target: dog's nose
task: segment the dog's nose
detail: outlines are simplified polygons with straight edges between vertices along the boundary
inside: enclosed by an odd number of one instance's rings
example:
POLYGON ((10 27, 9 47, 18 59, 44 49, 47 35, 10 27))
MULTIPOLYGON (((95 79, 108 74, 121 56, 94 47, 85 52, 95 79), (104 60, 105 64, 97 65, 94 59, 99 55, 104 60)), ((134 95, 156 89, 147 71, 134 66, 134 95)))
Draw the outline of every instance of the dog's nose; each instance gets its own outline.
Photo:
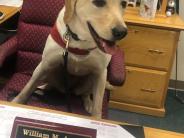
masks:
POLYGON ((126 36, 127 34, 127 28, 123 28, 125 27, 121 28, 113 28, 112 31, 113 36, 115 40, 120 40, 126 36))

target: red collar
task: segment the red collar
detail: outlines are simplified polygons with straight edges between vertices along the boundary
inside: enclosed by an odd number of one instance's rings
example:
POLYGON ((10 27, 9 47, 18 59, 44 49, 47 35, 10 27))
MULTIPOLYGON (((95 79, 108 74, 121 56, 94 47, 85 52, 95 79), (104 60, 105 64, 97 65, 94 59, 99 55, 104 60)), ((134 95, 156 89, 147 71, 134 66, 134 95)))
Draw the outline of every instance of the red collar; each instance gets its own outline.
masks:
MULTIPOLYGON (((59 33, 57 28, 56 24, 55 24, 52 29, 51 31, 51 35, 54 40, 63 48, 65 49, 66 47, 66 45, 59 33)), ((93 50, 97 48, 95 47, 96 48, 86 49, 82 49, 76 48, 68 47, 68 51, 74 54, 79 55, 88 55, 92 49, 93 50)))

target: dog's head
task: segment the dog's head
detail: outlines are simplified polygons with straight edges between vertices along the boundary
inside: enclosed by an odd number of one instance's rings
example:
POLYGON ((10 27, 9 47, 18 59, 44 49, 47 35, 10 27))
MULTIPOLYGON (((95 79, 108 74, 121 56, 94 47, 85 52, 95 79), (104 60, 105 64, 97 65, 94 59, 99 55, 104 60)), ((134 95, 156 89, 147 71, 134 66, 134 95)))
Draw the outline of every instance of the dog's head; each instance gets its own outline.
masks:
POLYGON ((64 19, 65 23, 69 25, 72 31, 82 37, 86 40, 93 41, 97 42, 97 44, 106 43, 110 46, 114 45, 114 42, 121 39, 125 37, 127 33, 127 28, 122 16, 126 7, 126 0, 65 0, 65 14, 64 19), (80 27, 76 25, 76 24, 80 24, 80 27))

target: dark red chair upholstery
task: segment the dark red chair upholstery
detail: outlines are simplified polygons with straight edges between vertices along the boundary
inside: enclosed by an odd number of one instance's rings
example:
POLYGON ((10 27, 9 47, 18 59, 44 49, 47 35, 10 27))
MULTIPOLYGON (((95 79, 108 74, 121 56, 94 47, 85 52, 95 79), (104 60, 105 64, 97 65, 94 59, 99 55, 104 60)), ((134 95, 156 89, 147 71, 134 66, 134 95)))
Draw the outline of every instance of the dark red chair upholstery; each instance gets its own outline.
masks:
MULTIPOLYGON (((1 68, 5 68, 4 72, 5 71, 10 70, 14 71, 7 83, 3 87, 0 92, 0 100, 10 100, 16 92, 20 92, 30 78, 34 70, 40 61, 42 52, 44 48, 46 40, 50 32, 51 27, 54 25, 56 19, 59 12, 62 8, 64 4, 64 0, 25 0, 22 8, 18 26, 18 31, 16 35, 0 46, 0 64, 1 68), (8 61, 12 65, 16 65, 11 67, 5 67, 8 61), (8 60, 12 56, 11 60, 8 60)), ((65 111, 67 111, 66 106, 63 102, 65 98, 58 93, 53 91, 47 94, 44 97, 40 97, 32 95, 27 104, 29 105, 47 108, 65 111)), ((117 51, 117 54, 113 55, 108 71, 108 78, 110 82, 114 85, 122 85, 125 76, 124 75, 123 54, 121 51, 117 51)), ((80 98, 76 96, 72 96, 71 104, 73 113, 83 114, 87 114, 83 107, 83 104, 80 98)), ((109 98, 109 93, 107 89, 104 96, 103 109, 103 118, 107 117, 108 102, 109 98)))

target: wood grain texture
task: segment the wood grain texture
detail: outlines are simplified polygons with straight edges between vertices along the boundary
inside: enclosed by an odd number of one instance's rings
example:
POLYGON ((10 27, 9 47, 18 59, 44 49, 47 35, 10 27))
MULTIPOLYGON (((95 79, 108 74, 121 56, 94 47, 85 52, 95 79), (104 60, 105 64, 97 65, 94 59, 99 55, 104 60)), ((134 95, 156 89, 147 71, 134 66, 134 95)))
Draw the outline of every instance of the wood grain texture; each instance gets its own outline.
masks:
POLYGON ((179 33, 178 31, 175 39, 175 42, 172 53, 170 56, 171 56, 170 64, 168 65, 170 65, 167 75, 166 84, 164 94, 163 93, 162 106, 166 105, 165 104, 165 101, 167 94, 168 87, 171 74, 173 63, 175 58, 176 50, 178 46, 179 39, 180 35, 180 31, 179 33))
POLYGON ((19 7, 14 7, 4 6, 0 5, 0 11, 4 13, 5 15, 4 19, 0 20, 0 24, 4 22, 10 18, 18 12, 19 12, 21 8, 19 7))
POLYGON ((125 51, 125 55, 126 63, 129 65, 133 65, 140 66, 153 69, 157 69, 167 71, 169 70, 171 57, 170 55, 173 53, 174 48, 177 35, 177 32, 160 29, 156 29, 152 28, 129 25, 128 24, 128 28, 129 32, 127 37, 121 41, 119 43, 120 47, 125 51))
POLYGON ((110 101, 109 107, 111 108, 115 108, 121 110, 123 110, 131 112, 139 113, 149 115, 160 117, 164 117, 165 115, 165 108, 154 108, 146 106, 145 106, 134 104, 122 102, 119 102, 111 100, 110 101))
POLYGON ((127 8, 124 18, 127 24, 129 31, 128 36, 123 40, 119 42, 120 48, 125 51, 125 60, 127 67, 127 79, 125 85, 112 92, 111 96, 110 107, 128 111, 146 114, 157 116, 165 116, 165 102, 172 66, 174 59, 175 54, 179 39, 180 31, 184 30, 184 23, 182 19, 178 15, 174 15, 170 17, 166 17, 157 13, 156 17, 153 19, 148 19, 142 18, 139 14, 139 10, 135 8, 127 8))
POLYGON ((148 138, 180 138, 184 137, 184 134, 183 134, 172 132, 161 130, 152 128, 144 127, 145 133, 145 137, 148 138))
POLYGON ((111 93, 111 99, 112 101, 128 103, 137 105, 141 105, 151 107, 158 108, 162 108, 162 106, 161 106, 163 94, 165 89, 167 73, 165 72, 147 69, 140 68, 128 66, 126 68, 126 71, 127 69, 126 76, 127 74, 125 83, 123 87, 118 88, 111 93))
POLYGON ((111 93, 111 98, 110 107, 119 109, 124 110, 146 114, 157 116, 164 116, 165 112, 164 106, 167 93, 168 85, 173 62, 175 53, 179 39, 180 31, 174 31, 162 29, 157 29, 146 27, 139 26, 135 25, 130 25, 130 33, 134 32, 119 43, 120 47, 125 51, 125 61, 127 65, 126 70, 127 68, 127 77, 124 86, 118 88, 115 91, 111 93))
POLYGON ((161 9, 160 13, 164 15, 166 14, 166 9, 168 1, 169 0, 163 0, 162 3, 161 9))

